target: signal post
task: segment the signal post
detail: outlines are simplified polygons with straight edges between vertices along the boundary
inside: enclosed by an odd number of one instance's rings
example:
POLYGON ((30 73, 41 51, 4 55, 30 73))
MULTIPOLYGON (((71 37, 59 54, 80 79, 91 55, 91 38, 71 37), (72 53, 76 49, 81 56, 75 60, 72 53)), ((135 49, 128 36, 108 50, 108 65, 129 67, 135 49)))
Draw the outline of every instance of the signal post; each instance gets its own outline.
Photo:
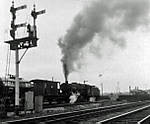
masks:
POLYGON ((15 52, 15 68, 16 72, 15 77, 15 109, 16 114, 18 114, 19 102, 19 65, 23 57, 29 48, 34 47, 38 46, 37 45, 37 41, 38 39, 37 37, 36 24, 35 24, 37 16, 38 15, 45 13, 45 10, 40 11, 36 12, 35 8, 35 4, 33 10, 31 13, 32 18, 33 16, 33 29, 31 29, 31 25, 29 23, 28 25, 25 23, 19 24, 15 24, 16 14, 17 11, 20 10, 27 8, 27 6, 26 5, 20 6, 15 8, 14 6, 14 2, 13 0, 12 5, 10 9, 10 13, 11 11, 12 17, 11 26, 10 35, 13 39, 14 40, 5 41, 6 44, 7 42, 10 46, 10 50, 16 51, 15 52), (27 27, 28 36, 27 37, 17 38, 15 36, 15 31, 20 27, 27 27), (21 49, 26 49, 24 53, 23 54, 19 60, 19 50, 21 49))

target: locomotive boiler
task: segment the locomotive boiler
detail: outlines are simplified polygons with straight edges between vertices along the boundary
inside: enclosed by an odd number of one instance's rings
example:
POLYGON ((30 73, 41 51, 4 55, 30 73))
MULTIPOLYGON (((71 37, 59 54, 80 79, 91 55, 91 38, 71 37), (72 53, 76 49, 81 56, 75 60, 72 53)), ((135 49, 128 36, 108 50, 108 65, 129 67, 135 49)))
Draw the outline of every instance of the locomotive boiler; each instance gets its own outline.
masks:
POLYGON ((68 84, 64 83, 60 86, 60 90, 61 89, 63 94, 66 94, 67 99, 69 99, 69 98, 72 94, 76 95, 77 99, 76 98, 76 102, 81 102, 94 101, 98 99, 100 95, 100 91, 99 90, 96 86, 92 86, 87 84, 83 84, 75 82, 68 84))

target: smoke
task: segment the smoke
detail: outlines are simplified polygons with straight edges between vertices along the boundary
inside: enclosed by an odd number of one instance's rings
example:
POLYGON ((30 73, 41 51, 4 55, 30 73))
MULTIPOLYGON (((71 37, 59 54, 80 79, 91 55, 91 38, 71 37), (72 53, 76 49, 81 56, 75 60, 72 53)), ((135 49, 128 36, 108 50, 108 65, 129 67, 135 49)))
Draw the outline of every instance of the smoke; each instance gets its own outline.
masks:
POLYGON ((68 70, 69 72, 68 68, 67 63, 63 62, 63 66, 65 79, 65 82, 68 83, 67 80, 68 82, 68 74, 69 74, 68 70))
MULTIPOLYGON (((81 12, 77 14, 73 21, 72 25, 70 27, 67 31, 64 37, 59 39, 59 43, 58 44, 61 49, 61 51, 63 55, 62 60, 63 66, 65 73, 65 77, 68 77, 69 74, 77 69, 78 69, 78 62, 81 57, 81 53, 83 48, 88 44, 92 42, 95 36, 96 36, 100 37, 103 41, 107 40, 120 47, 124 47, 125 45, 125 33, 133 31, 142 26, 146 26, 148 24, 149 8, 150 1, 148 0, 99 0, 93 2, 82 10, 81 12)), ((100 39, 99 43, 101 44, 102 41, 100 39)))

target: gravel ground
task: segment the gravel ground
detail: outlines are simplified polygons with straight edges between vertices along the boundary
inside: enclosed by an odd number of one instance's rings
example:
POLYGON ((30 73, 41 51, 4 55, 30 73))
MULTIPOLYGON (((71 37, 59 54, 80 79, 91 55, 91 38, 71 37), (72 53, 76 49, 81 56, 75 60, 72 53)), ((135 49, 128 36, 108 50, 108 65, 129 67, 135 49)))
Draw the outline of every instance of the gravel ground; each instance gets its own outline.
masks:
MULTIPOLYGON (((132 108, 124 110, 125 111, 113 112, 115 113, 110 113, 107 115, 102 115, 98 117, 90 119, 88 119, 85 121, 79 122, 79 124, 96 124, 96 122, 100 122, 101 121, 112 117, 117 116, 122 114, 136 109, 142 107, 140 106, 141 107, 138 106, 133 108, 132 108)), ((143 104, 143 106, 144 106, 144 105, 143 104)))
MULTIPOLYGON (((116 104, 123 103, 121 102, 116 102, 114 101, 112 102, 113 101, 105 103, 104 104, 100 103, 94 103, 82 105, 71 106, 63 107, 59 107, 44 109, 42 112, 38 113, 34 113, 34 110, 32 114, 29 110, 25 115, 25 112, 23 111, 21 112, 19 117, 15 116, 14 117, 14 112, 7 113, 7 116, 9 116, 5 119, 1 119, 0 122, 2 122, 12 120, 17 119, 36 117, 43 115, 43 116, 46 115, 50 115, 60 113, 67 112, 71 112, 77 110, 82 110, 90 108, 95 108, 105 106, 116 104)), ((92 120, 91 124, 93 122, 92 120)))

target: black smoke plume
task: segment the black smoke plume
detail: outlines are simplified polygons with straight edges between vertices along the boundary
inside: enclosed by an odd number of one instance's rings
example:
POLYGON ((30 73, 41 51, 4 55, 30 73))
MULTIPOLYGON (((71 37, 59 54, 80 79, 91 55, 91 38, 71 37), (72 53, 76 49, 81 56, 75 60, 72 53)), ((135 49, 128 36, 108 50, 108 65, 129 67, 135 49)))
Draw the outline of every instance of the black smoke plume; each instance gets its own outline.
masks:
MULTIPOLYGON (((114 44, 114 45, 118 45, 120 47, 124 47, 125 45, 125 33, 134 31, 139 27, 144 26, 148 24, 149 10, 150 0, 98 0, 93 2, 82 10, 81 12, 76 15, 71 26, 70 27, 67 31, 64 37, 60 39, 58 44, 61 49, 62 55, 62 59, 65 77, 67 79, 68 75, 72 72, 79 68, 78 67, 78 62, 81 57, 81 52, 82 50, 87 44, 92 42, 95 36, 97 36, 104 40, 102 41, 108 40, 114 44)), ((101 44, 102 40, 98 42, 101 44)))
POLYGON ((68 76, 69 72, 68 71, 67 65, 64 61, 63 63, 63 66, 65 79, 65 82, 68 83, 68 76))

